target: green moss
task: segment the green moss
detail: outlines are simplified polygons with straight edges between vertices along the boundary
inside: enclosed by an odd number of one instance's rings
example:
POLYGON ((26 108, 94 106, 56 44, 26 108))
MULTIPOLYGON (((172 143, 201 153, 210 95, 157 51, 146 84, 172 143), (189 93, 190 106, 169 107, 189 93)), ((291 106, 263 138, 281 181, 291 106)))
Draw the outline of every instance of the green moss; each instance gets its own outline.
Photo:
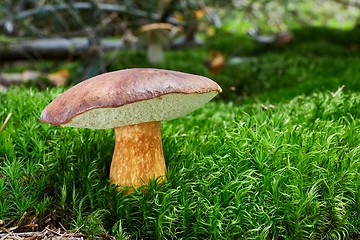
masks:
POLYGON ((152 239, 183 238, 189 239, 290 238, 334 238, 334 236, 350 237, 360 228, 359 205, 360 187, 359 183, 360 163, 360 150, 358 145, 360 108, 360 95, 356 93, 319 93, 299 96, 285 104, 278 104, 275 109, 265 111, 251 104, 239 107, 235 104, 213 101, 194 113, 172 121, 162 123, 163 143, 168 172, 168 183, 158 186, 152 182, 146 195, 139 191, 125 196, 122 191, 117 193, 108 184, 108 175, 114 141, 113 130, 66 129, 39 123, 40 111, 64 89, 54 89, 43 92, 22 88, 15 88, 0 94, 0 119, 4 119, 10 111, 13 115, 4 130, 0 135, 0 219, 18 221, 24 211, 41 216, 51 212, 55 219, 69 229, 78 229, 92 237, 103 236, 109 233, 121 237, 152 239))

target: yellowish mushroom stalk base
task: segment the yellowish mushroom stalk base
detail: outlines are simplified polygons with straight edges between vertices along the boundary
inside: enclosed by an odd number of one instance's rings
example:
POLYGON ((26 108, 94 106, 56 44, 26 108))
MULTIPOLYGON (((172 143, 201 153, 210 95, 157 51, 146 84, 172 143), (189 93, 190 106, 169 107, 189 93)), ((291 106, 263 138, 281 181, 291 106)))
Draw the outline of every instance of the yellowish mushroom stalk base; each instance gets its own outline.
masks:
POLYGON ((139 124, 119 127, 115 128, 115 132, 116 140, 110 172, 110 182, 119 186, 119 187, 132 186, 136 188, 149 183, 151 179, 158 179, 158 181, 166 181, 166 167, 163 152, 161 135, 160 122, 148 122, 139 124))

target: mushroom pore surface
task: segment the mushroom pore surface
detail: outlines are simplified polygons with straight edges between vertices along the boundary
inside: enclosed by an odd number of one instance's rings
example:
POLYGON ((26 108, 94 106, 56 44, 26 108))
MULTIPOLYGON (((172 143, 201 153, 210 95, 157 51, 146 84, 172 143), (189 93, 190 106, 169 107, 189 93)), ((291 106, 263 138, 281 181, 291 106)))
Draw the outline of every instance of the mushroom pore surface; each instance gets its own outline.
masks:
POLYGON ((187 114, 195 110, 217 95, 218 91, 214 91, 206 93, 200 94, 195 93, 191 94, 169 94, 148 100, 141 101, 125 105, 115 108, 99 108, 93 109, 76 116, 69 122, 62 125, 66 126, 86 128, 101 129, 111 128, 141 123, 144 122, 161 121, 174 119, 187 114))

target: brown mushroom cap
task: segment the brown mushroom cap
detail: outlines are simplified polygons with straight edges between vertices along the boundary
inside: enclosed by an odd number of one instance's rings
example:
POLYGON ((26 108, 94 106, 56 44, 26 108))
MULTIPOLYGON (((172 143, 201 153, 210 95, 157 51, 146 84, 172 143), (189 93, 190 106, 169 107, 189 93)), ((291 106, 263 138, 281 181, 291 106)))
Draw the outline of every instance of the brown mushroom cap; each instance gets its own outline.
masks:
POLYGON ((152 23, 144 25, 140 28, 140 32, 147 32, 161 30, 170 30, 174 28, 174 25, 167 23, 152 23))
POLYGON ((139 38, 142 43, 147 44, 156 43, 160 43, 163 47, 167 47, 170 43, 171 38, 173 37, 175 33, 180 31, 180 28, 168 23, 151 23, 149 24, 143 25, 139 30, 139 38))
POLYGON ((179 117, 195 110, 210 100, 222 91, 218 84, 207 78, 201 76, 168 70, 145 68, 134 68, 107 73, 91 78, 76 85, 59 96, 48 105, 43 111, 40 118, 42 123, 49 123, 55 125, 62 125, 78 127, 101 129, 136 124, 144 122, 170 120, 179 117))

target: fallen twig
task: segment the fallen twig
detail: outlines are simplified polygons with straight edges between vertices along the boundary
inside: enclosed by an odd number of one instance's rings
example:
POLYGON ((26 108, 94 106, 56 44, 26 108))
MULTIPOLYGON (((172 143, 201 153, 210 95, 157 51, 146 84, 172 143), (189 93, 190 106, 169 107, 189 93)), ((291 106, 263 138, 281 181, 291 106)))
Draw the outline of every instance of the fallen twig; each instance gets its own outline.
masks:
POLYGON ((29 239, 27 238, 34 239, 65 239, 80 240, 84 239, 84 235, 79 233, 68 233, 58 234, 54 231, 48 231, 51 229, 46 229, 40 232, 26 232, 16 233, 12 232, 8 233, 0 234, 0 240, 7 239, 29 239))
POLYGON ((6 228, 11 225, 14 221, 14 219, 11 220, 7 223, 6 224, 4 227, 6 228))
POLYGON ((27 212, 25 211, 20 219, 17 224, 17 227, 21 226, 23 221, 25 218, 27 214, 27 212))
POLYGON ((344 90, 345 86, 346 85, 344 85, 340 86, 334 93, 332 93, 333 98, 334 97, 338 95, 344 90))
POLYGON ((60 221, 59 223, 60 227, 64 230, 63 231, 67 232, 67 230, 61 223, 60 221))
POLYGON ((61 235, 60 231, 58 232, 57 232, 47 227, 45 227, 46 230, 51 232, 56 235, 60 236, 64 235, 62 233, 61 235))
POLYGON ((9 113, 5 120, 0 129, 0 132, 2 132, 10 118, 12 114, 13 113, 9 113))

